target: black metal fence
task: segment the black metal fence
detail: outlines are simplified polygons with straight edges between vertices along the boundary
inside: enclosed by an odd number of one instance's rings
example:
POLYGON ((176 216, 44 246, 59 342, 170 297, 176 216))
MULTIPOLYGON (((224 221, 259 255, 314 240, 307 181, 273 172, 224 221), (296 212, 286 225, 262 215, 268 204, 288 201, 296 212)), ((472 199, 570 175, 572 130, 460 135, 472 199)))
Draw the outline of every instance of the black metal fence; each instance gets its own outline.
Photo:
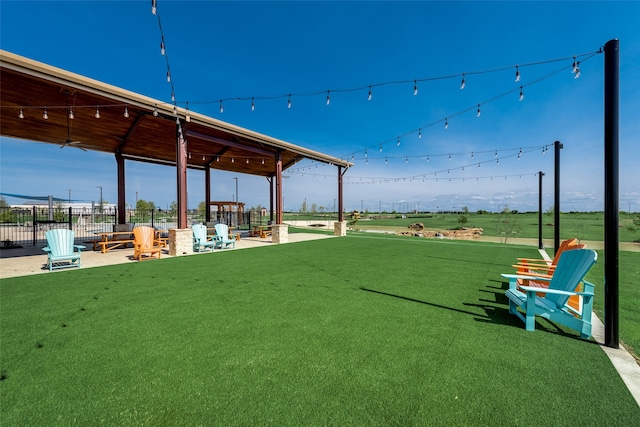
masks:
MULTIPOLYGON (((74 230, 76 241, 81 242, 95 239, 95 233, 115 231, 115 226, 118 222, 118 213, 116 208, 105 209, 77 208, 52 208, 35 206, 27 209, 23 208, 0 207, 0 246, 25 245, 36 245, 46 243, 45 232, 53 228, 62 228, 74 230)), ((126 222, 131 230, 134 226, 146 225, 167 233, 169 229, 177 228, 177 216, 175 212, 162 210, 140 210, 128 209, 125 214, 126 222)), ((268 219, 258 212, 252 211, 239 216, 236 212, 222 212, 212 213, 211 223, 224 223, 239 230, 248 229, 256 225, 266 224, 268 219)), ((192 210, 187 212, 187 224, 205 223, 205 216, 203 211, 192 210)))

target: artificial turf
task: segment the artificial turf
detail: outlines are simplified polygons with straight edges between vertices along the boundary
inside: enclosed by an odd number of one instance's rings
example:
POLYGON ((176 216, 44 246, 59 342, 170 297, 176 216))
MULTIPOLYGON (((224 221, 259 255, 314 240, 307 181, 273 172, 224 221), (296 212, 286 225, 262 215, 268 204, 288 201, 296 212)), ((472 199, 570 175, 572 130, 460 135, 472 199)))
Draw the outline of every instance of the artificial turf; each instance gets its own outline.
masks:
POLYGON ((509 314, 500 273, 508 270, 516 256, 534 256, 536 249, 492 244, 360 236, 341 238, 127 264, 0 280, 0 424, 5 425, 77 424, 82 425, 429 425, 608 425, 612 419, 619 425, 640 425, 640 409, 602 350, 592 341, 578 339, 578 334, 541 320, 535 333, 526 332, 520 320, 509 314))

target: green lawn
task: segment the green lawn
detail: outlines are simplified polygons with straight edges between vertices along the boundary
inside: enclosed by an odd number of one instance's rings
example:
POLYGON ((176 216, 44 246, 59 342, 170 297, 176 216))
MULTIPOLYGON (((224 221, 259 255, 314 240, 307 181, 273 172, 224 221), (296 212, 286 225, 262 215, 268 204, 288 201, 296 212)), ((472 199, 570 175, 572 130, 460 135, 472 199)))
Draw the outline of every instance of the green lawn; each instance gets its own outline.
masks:
MULTIPOLYGON (((479 214, 475 213, 466 214, 467 221, 463 226, 483 228, 485 236, 499 236, 502 228, 498 222, 506 220, 512 221, 518 226, 519 232, 512 237, 531 238, 538 238, 538 213, 524 213, 502 217, 496 213, 479 214)), ((398 215, 391 215, 381 216, 373 214, 357 222, 357 226, 363 229, 372 226, 380 226, 405 228, 414 223, 422 223, 426 228, 444 230, 454 229, 462 226, 459 221, 460 215, 454 214, 429 214, 407 215, 406 219, 398 215)), ((561 239, 576 238, 589 241, 604 241, 604 212, 581 213, 562 213, 560 217, 561 239)), ((620 223, 619 236, 621 242, 632 242, 640 239, 640 231, 632 232, 627 229, 637 214, 620 213, 619 219, 620 223)), ((543 216, 543 239, 554 239, 554 216, 546 213, 543 216)))
MULTIPOLYGON (((0 280, 0 425, 27 425, 294 425, 445 425, 610 425, 640 425, 640 409, 599 346, 542 319, 534 333, 527 332, 517 318, 509 315, 500 273, 509 271, 515 256, 536 256, 536 248, 472 242, 443 241, 354 234, 347 237, 46 274, 0 280)), ((637 270, 633 280, 621 280, 621 334, 624 340, 630 328, 639 328, 628 312, 637 313, 638 295, 625 287, 637 281, 637 270)), ((626 263, 640 265, 638 253, 621 258, 621 270, 627 271, 626 263)), ((597 269, 589 278, 601 285, 597 269)))

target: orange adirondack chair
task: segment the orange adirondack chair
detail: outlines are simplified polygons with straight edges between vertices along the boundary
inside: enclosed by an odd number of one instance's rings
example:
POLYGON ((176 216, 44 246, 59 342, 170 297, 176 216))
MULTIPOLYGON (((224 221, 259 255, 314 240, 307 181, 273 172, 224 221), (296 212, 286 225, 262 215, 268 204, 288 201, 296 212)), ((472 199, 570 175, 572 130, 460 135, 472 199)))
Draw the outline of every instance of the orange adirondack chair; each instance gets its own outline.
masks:
MULTIPOLYGON (((586 248, 586 244, 579 244, 577 239, 574 238, 563 241, 553 259, 550 261, 542 259, 517 258, 517 264, 512 266, 517 269, 517 275, 523 276, 536 277, 543 279, 550 279, 553 275, 558 261, 563 252, 576 249, 582 249, 586 248)), ((517 278, 517 285, 520 287, 524 286, 539 287, 544 288, 548 287, 548 281, 536 281, 529 279, 523 279, 517 278)), ((582 297, 579 295, 572 295, 568 300, 567 305, 580 314, 582 311, 582 297)), ((581 292, 583 287, 582 281, 574 291, 581 292)))
POLYGON ((140 261, 144 259, 152 259, 157 253, 157 259, 159 259, 161 255, 161 248, 155 238, 155 231, 152 227, 146 226, 138 226, 133 229, 134 239, 134 259, 140 261), (146 257, 143 257, 144 254, 150 254, 146 257))

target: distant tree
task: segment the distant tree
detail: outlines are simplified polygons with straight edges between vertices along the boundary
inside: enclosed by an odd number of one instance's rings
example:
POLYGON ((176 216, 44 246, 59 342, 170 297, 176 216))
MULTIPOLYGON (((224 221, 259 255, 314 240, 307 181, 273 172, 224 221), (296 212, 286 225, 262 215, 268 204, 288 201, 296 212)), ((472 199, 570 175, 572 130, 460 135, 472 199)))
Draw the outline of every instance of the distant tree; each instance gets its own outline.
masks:
POLYGON ((502 210, 498 216, 497 224, 496 228, 497 234, 501 239, 502 243, 506 243, 512 238, 516 237, 519 232, 521 231, 522 227, 519 223, 519 219, 518 215, 514 214, 514 211, 510 210, 508 206, 505 206, 502 210))
POLYGON ((306 213, 307 211, 307 203, 305 199, 301 206, 300 211, 302 213, 306 213))
POLYGON ((316 203, 312 203, 311 208, 311 213, 316 213, 317 211, 317 207, 316 203))
POLYGON ((546 215, 551 216, 553 216, 555 212, 555 207, 552 205, 545 211, 546 215))
POLYGON ((64 221, 64 211, 63 204, 59 201, 55 203, 54 208, 54 220, 58 222, 60 222, 64 221))
POLYGON ((176 216, 178 210, 177 203, 176 201, 172 201, 169 206, 169 211, 171 216, 176 216))
POLYGON ((325 207, 324 206, 320 206, 319 205, 318 210, 320 213, 324 213, 325 209, 325 207))
POLYGON ((0 208, 5 208, 10 207, 10 206, 6 200, 3 196, 0 196, 0 208))
POLYGON ((639 214, 632 220, 632 224, 627 225, 627 230, 633 233, 638 232, 636 231, 640 230, 640 214, 639 214))
POLYGON ((462 208, 462 213, 459 215, 457 220, 461 227, 465 227, 466 223, 468 222, 468 218, 467 216, 469 212, 467 205, 462 208))
POLYGON ((206 214, 206 205, 205 201, 201 201, 198 205, 196 210, 198 215, 203 216, 206 214))

